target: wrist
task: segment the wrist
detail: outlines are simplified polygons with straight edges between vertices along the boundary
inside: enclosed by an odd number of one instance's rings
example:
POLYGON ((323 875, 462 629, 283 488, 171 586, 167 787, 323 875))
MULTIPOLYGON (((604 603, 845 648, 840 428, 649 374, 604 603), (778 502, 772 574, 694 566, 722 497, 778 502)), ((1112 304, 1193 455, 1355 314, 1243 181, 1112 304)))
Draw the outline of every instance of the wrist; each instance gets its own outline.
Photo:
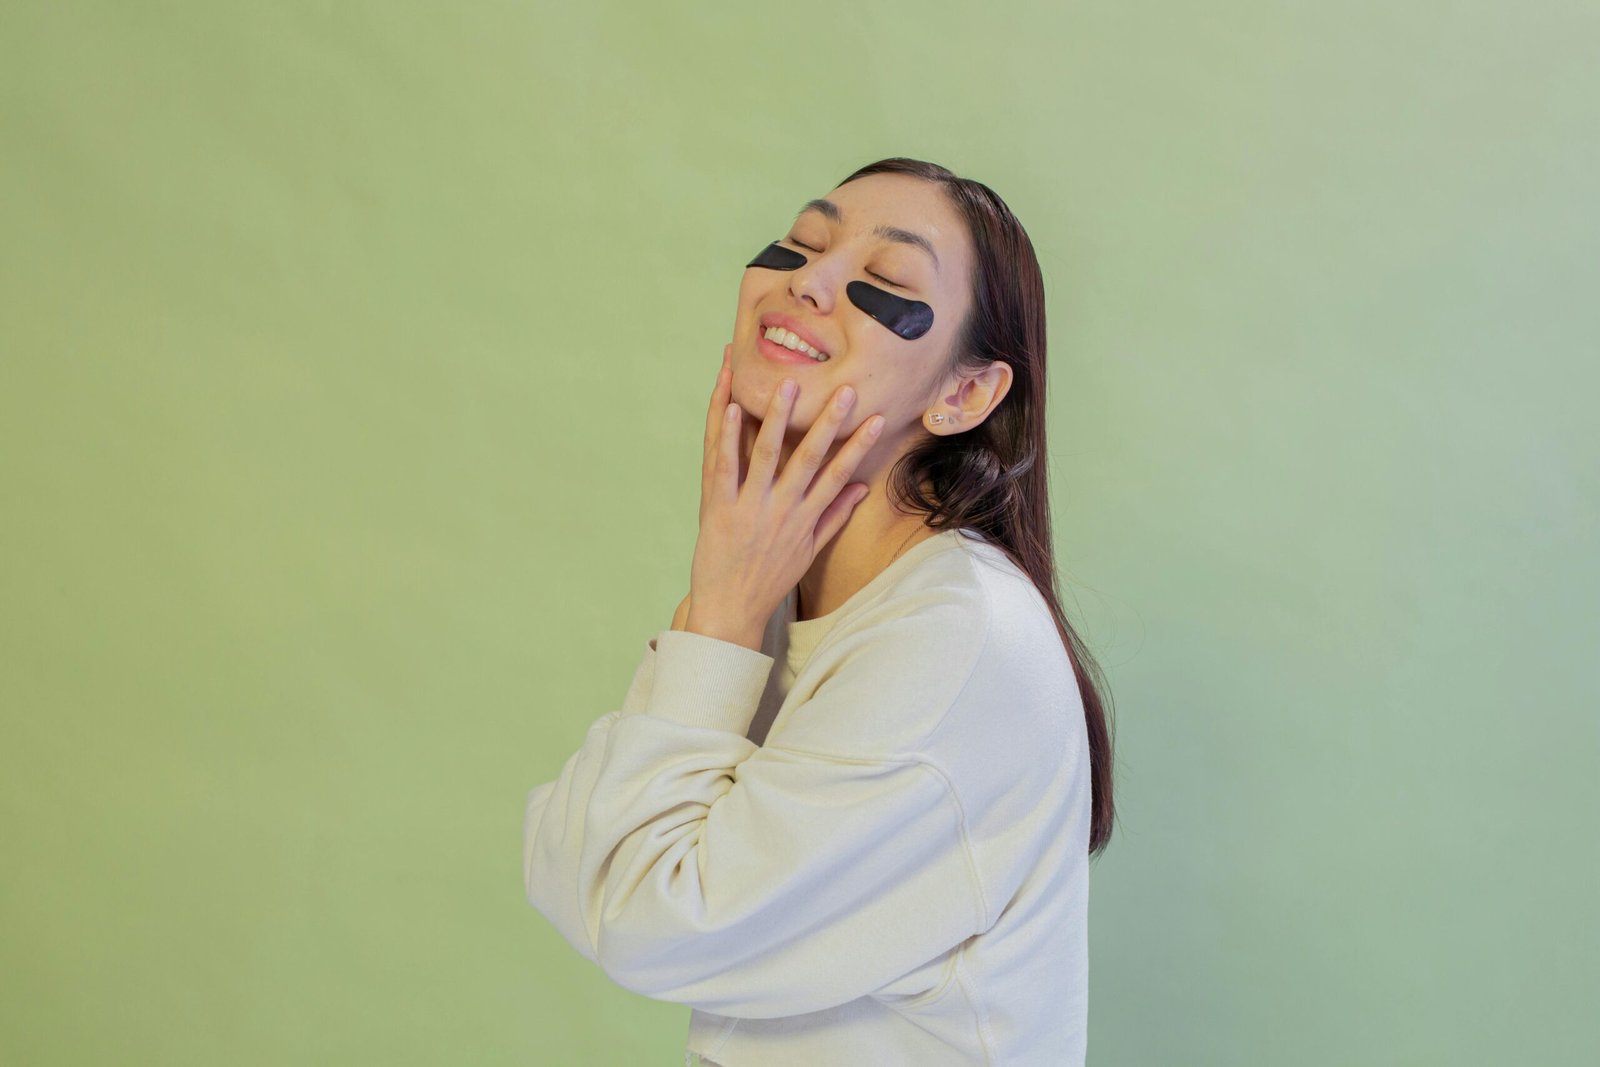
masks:
POLYGON ((764 626, 733 622, 695 613, 691 607, 683 626, 684 630, 745 647, 758 652, 762 651, 764 626))

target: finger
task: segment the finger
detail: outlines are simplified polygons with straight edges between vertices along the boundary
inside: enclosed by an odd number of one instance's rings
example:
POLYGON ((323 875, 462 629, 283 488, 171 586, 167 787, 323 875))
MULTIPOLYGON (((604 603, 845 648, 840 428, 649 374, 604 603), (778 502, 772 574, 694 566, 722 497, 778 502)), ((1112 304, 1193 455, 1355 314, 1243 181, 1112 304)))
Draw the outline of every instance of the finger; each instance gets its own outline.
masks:
POLYGON ((820 550, 842 529, 857 506, 869 493, 868 487, 860 483, 855 483, 845 491, 838 494, 823 511, 816 525, 813 536, 813 545, 815 550, 820 550))
MULTIPOLYGON (((807 492, 839 434, 839 429, 854 402, 854 391, 847 385, 834 392, 786 463, 775 489, 793 500, 801 500, 807 492), (841 400, 848 395, 851 401, 841 406, 841 400)), ((844 481, 830 487, 829 500, 844 486, 844 481)), ((828 502, 823 501, 817 505, 817 511, 828 502)))
POLYGON ((876 442, 882 430, 885 418, 880 414, 867 419, 846 441, 814 482, 801 503, 800 510, 820 515, 835 500, 849 484, 858 466, 876 442))
POLYGON ((731 369, 728 364, 731 345, 724 347, 722 363, 708 410, 703 445, 702 484, 702 506, 711 496, 718 445, 722 437, 722 418, 731 399, 731 369))
POLYGON ((785 379, 772 393, 766 415, 762 422, 751 449, 745 483, 757 485, 763 492, 770 488, 780 455, 789 418, 799 386, 791 379, 785 379), (783 395, 786 387, 790 396, 783 395))
POLYGON ((737 403, 729 403, 722 424, 717 456, 712 481, 710 498, 731 504, 737 500, 739 488, 739 473, 740 461, 739 446, 744 418, 742 410, 737 403))
POLYGON ((726 345, 707 413, 703 452, 709 459, 720 437, 720 420, 731 398, 731 371, 729 370, 728 357, 730 347, 726 345))

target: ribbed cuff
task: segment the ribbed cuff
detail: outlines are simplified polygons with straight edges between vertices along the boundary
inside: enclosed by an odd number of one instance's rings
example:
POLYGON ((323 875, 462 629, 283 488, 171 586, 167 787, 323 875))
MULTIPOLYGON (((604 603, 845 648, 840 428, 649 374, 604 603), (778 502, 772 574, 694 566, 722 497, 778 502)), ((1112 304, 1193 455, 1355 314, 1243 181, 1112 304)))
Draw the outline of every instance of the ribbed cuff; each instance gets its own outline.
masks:
POLYGON ((654 637, 656 661, 651 689, 643 713, 689 725, 745 733, 754 717, 775 661, 774 657, 738 644, 692 632, 668 629, 654 637))
POLYGON ((620 715, 628 715, 642 713, 653 686, 654 669, 656 654, 654 636, 647 643, 625 696, 620 711, 620 715))

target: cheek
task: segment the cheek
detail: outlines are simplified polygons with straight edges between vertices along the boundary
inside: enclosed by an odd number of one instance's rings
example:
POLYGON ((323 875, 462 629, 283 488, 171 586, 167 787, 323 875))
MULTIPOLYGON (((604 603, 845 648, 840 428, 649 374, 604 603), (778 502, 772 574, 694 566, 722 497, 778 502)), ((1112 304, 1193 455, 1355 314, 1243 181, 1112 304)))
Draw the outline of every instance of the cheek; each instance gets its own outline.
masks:
POLYGON ((758 309, 771 302, 773 282, 771 278, 764 278, 759 275, 773 273, 768 271, 748 270, 741 282, 737 298, 736 319, 737 326, 742 329, 755 330, 758 316, 758 309))
POLYGON ((747 268, 741 276, 740 287, 741 298, 763 296, 786 284, 789 277, 789 273, 757 268, 747 268))

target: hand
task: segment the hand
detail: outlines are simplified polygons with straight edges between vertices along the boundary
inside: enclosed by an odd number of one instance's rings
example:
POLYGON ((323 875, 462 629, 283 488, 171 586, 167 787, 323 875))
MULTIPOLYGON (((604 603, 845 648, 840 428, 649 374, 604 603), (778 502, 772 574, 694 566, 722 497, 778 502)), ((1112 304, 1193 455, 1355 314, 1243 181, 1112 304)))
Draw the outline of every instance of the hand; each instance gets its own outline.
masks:
POLYGON ((795 398, 786 399, 776 389, 753 443, 742 485, 740 479, 743 412, 731 399, 730 345, 726 347, 706 422, 699 531, 691 573, 691 604, 686 629, 759 649, 767 620, 810 567, 818 551, 836 535, 869 488, 849 479, 882 430, 883 418, 876 415, 858 427, 824 469, 822 465, 850 408, 840 408, 836 391, 780 472, 775 472, 795 398))

